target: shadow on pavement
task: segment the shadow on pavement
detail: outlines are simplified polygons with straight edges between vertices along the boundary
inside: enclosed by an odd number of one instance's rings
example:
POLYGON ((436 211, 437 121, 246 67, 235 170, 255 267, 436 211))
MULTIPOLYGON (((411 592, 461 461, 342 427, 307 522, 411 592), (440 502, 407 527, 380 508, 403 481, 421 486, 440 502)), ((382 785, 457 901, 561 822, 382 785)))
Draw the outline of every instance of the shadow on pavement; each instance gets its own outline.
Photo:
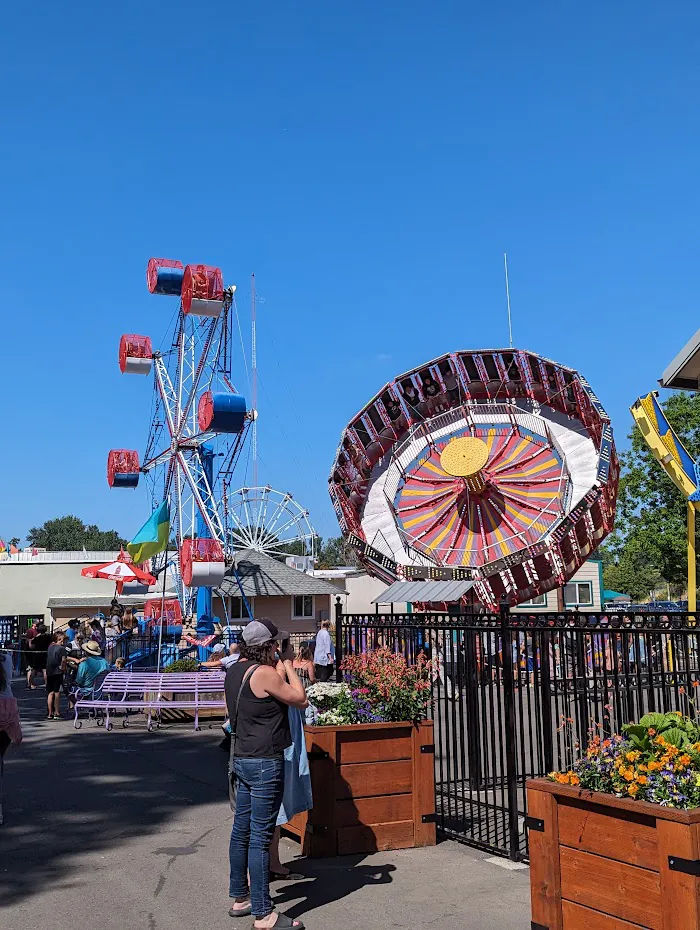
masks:
POLYGON ((366 887, 392 883, 392 873, 396 871, 396 865, 388 864, 361 865, 365 856, 344 856, 322 860, 300 858, 286 864, 308 876, 310 880, 302 882, 288 883, 281 881, 273 885, 275 906, 292 919, 298 918, 329 903, 336 902, 366 887), (289 902, 296 902, 289 907, 289 902))
MULTIPOLYGON (((45 690, 27 691, 21 682, 12 682, 21 713, 25 739, 19 750, 10 749, 6 757, 4 788, 5 825, 0 828, 0 906, 11 906, 41 890, 75 881, 76 857, 91 854, 118 855, 120 845, 133 834, 154 834, 185 805, 220 803, 227 797, 225 756, 218 747, 221 735, 218 727, 197 732, 184 724, 147 733, 143 722, 134 721, 129 729, 122 731, 120 719, 115 720, 115 729, 109 733, 87 721, 77 732, 70 721, 45 721, 45 690)), ((163 856, 187 854, 187 849, 161 849, 163 856)))

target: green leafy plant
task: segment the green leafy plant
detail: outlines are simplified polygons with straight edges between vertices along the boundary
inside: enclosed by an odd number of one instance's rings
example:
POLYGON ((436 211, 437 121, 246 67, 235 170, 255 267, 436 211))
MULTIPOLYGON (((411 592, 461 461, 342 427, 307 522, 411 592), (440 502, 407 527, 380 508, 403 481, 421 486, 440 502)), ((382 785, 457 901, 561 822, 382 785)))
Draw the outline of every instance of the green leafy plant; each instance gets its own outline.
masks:
POLYGON ((565 785, 573 786, 683 809, 700 807, 700 729, 696 720, 678 712, 645 714, 638 722, 625 725, 622 733, 606 738, 595 736, 588 746, 584 757, 575 762, 568 771, 549 773, 550 780, 565 785))
POLYGON ((171 673, 196 672, 198 670, 199 664, 196 660, 187 658, 183 659, 179 659, 174 661, 164 669, 164 672, 171 673))
POLYGON ((654 738, 661 735, 667 743, 681 749, 700 742, 700 730, 696 724, 691 718, 682 716, 676 713, 649 713, 642 717, 637 724, 627 724, 622 727, 622 732, 634 748, 642 752, 650 752, 654 738))

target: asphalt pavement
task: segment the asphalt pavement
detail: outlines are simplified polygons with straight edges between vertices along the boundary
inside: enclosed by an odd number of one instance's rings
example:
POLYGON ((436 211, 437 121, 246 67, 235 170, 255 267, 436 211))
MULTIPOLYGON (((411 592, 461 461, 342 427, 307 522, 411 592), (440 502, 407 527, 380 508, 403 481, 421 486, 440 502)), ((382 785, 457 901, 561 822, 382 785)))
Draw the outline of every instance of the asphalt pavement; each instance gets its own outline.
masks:
MULTIPOLYGON (((23 717, 26 741, 6 758, 4 789, 5 824, 0 829, 0 927, 4 930, 110 930, 249 929, 251 918, 233 920, 228 917, 228 840, 230 829, 224 755, 218 748, 219 728, 195 731, 185 724, 169 725, 149 734, 142 719, 108 733, 89 722, 76 732, 70 721, 43 720, 44 689, 28 693, 21 682, 14 682, 23 717)), ((282 858, 308 878, 298 883, 277 882, 273 886, 275 903, 292 917, 303 919, 309 930, 320 928, 469 928, 475 930, 524 930, 529 927, 529 870, 509 871, 479 851, 447 841, 434 848, 321 860, 300 858, 298 844, 284 839, 282 858)))

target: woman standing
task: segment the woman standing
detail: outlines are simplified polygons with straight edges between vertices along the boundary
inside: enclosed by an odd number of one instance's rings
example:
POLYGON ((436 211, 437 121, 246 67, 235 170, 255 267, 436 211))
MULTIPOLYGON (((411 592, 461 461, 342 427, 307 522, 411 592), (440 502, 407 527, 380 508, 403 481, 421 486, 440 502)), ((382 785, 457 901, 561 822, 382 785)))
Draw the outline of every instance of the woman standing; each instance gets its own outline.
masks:
POLYGON ((294 668, 305 686, 316 683, 316 677, 313 659, 313 651, 307 643, 300 648, 298 657, 294 659, 294 668))
POLYGON ((252 620, 243 630, 239 661, 227 671, 225 687, 228 714, 231 721, 233 748, 233 775, 236 785, 236 808, 230 843, 230 881, 229 894, 234 900, 229 913, 232 917, 255 916, 254 930, 303 930, 305 924, 273 910, 269 890, 270 845, 284 793, 284 753, 292 744, 287 707, 306 708, 307 702, 304 687, 293 667, 294 654, 289 643, 289 634, 281 631, 268 619, 252 620), (283 680, 276 669, 278 659, 283 662, 287 680, 283 680), (278 640, 285 640, 287 645, 283 653, 278 655, 278 640))

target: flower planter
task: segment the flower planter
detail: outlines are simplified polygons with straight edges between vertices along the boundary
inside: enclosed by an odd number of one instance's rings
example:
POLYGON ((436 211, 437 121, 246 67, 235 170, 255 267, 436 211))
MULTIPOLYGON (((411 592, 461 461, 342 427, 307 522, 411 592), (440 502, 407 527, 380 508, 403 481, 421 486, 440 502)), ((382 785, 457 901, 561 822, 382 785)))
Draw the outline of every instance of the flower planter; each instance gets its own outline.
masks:
POLYGON ((284 828, 301 840, 303 854, 313 857, 331 856, 434 845, 436 841, 433 721, 423 720, 419 724, 403 723, 359 724, 344 726, 306 727, 306 738, 311 774, 314 803, 312 811, 298 815, 284 828))
POLYGON ((527 783, 532 915, 532 930, 664 930, 692 930, 700 927, 700 809, 678 810, 651 803, 617 797, 538 779, 527 783))

